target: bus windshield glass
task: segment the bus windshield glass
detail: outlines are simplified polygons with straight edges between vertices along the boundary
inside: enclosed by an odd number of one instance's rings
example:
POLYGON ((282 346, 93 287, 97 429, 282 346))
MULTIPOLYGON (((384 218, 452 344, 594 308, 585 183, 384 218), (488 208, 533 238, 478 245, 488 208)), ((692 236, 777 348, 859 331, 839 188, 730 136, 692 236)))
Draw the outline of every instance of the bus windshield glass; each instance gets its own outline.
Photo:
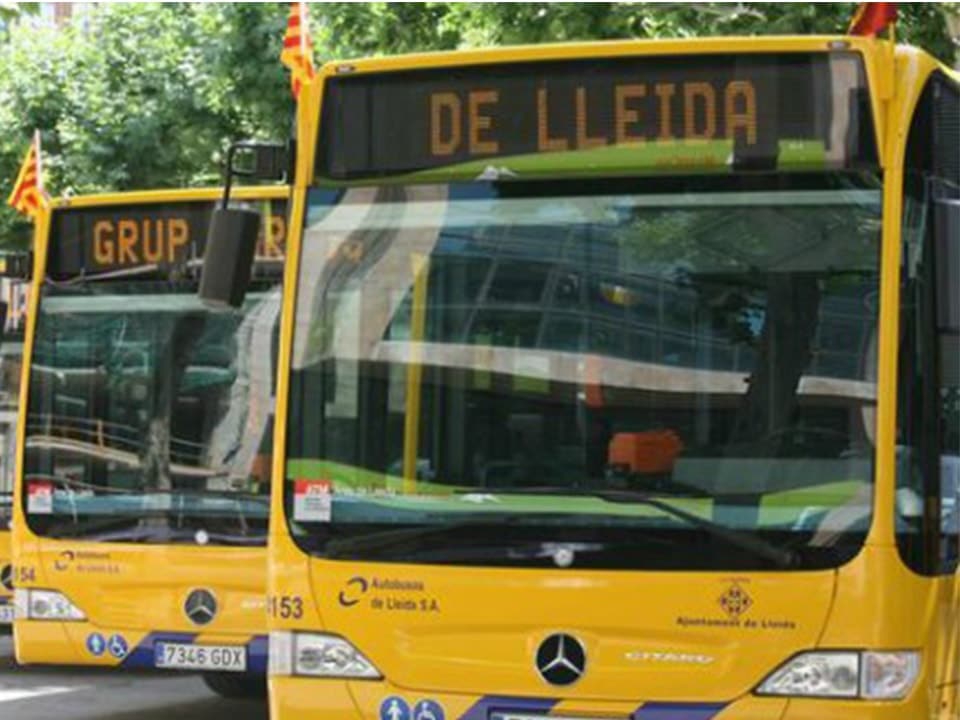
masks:
POLYGON ((97 282, 47 282, 42 286, 31 367, 25 449, 25 508, 31 529, 40 535, 123 542, 159 543, 172 542, 251 545, 264 543, 268 510, 265 453, 269 453, 275 330, 280 304, 280 286, 265 283, 249 295, 240 312, 208 312, 196 297, 196 281, 143 279, 133 276, 97 282))
POLYGON ((313 189, 301 249, 288 419, 285 509, 293 538, 309 553, 336 560, 618 569, 803 569, 836 567, 858 552, 870 525, 876 400, 876 350, 881 200, 878 178, 865 172, 563 181, 507 181, 313 189))

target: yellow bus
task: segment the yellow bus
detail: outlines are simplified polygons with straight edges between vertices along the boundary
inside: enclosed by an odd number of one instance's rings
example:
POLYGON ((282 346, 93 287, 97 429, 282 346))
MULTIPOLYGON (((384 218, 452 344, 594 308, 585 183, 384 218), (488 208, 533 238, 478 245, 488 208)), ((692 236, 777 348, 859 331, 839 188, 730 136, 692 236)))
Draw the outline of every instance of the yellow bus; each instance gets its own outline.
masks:
POLYGON ((3 277, 0 281, 0 302, 5 309, 3 321, 3 338, 0 344, 0 628, 7 628, 13 623, 13 569, 10 560, 10 530, 12 518, 12 502, 16 445, 15 431, 17 418, 24 324, 26 312, 27 284, 21 280, 3 277))
POLYGON ((237 189, 232 200, 260 214, 261 237, 253 281, 255 290, 236 313, 211 315, 196 296, 203 246, 218 190, 175 190, 76 197, 58 201, 37 220, 33 277, 25 343, 23 393, 18 439, 20 468, 14 493, 15 649, 20 664, 61 664, 201 671, 212 689, 229 696, 266 691, 265 564, 275 348, 280 307, 287 187, 237 189))
MULTIPOLYGON (((269 564, 271 718, 332 717, 389 720, 538 720, 549 717, 648 720, 956 719, 958 715, 958 257, 958 85, 956 76, 920 50, 871 39, 838 36, 702 39, 547 45, 328 63, 301 97, 280 345, 269 564)), ((205 261, 216 268, 225 256, 212 236, 205 261)))

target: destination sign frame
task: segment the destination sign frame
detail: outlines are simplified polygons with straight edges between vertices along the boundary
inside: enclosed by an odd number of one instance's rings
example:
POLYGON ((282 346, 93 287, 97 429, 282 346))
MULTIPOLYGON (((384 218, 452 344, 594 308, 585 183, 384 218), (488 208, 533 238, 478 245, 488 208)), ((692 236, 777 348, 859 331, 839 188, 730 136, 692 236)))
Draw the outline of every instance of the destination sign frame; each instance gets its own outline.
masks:
MULTIPOLYGON (((143 267, 156 267, 158 275, 166 275, 174 268, 198 264, 202 259, 212 212, 218 199, 109 205, 72 208, 55 208, 52 212, 46 275, 49 279, 61 281, 79 278, 93 279, 143 267)), ((237 205, 259 210, 269 205, 269 232, 262 222, 256 259, 261 268, 268 264, 282 265, 287 218, 287 203, 285 199, 242 200, 237 205)))
POLYGON ((505 179, 515 175, 561 176, 582 171, 647 174, 652 172, 766 170, 790 167, 824 169, 866 169, 878 167, 875 130, 863 57, 855 51, 626 57, 509 63, 337 75, 325 80, 316 168, 317 182, 356 182, 377 178, 408 177, 430 181, 452 178, 505 179))

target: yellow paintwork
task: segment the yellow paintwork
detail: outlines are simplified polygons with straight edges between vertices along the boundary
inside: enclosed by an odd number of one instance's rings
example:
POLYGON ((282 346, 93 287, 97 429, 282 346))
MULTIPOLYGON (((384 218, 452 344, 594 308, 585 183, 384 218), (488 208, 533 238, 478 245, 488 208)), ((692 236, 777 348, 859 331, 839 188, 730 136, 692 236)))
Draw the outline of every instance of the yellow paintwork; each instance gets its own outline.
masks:
MULTIPOLYGON (((15 622, 15 649, 19 663, 116 666, 149 664, 152 657, 134 650, 152 632, 190 635, 196 643, 235 645, 259 642, 265 650, 265 548, 253 548, 146 545, 48 539, 33 534, 24 520, 22 475, 27 403, 20 403, 17 431, 17 480, 14 489, 13 559, 18 572, 18 587, 58 590, 66 595, 88 615, 86 622, 39 622, 18 618, 15 622), (188 592, 198 588, 212 590, 220 608, 216 620, 201 629, 192 624, 184 614, 183 605, 188 592), (130 650, 126 658, 114 657, 109 651, 95 657, 85 646, 90 633, 123 636, 130 650)), ((60 209, 213 200, 222 197, 220 188, 114 193, 57 199, 37 217, 34 242, 34 274, 30 291, 20 395, 28 398, 32 350, 35 334, 39 286, 45 274, 51 216, 60 209)), ((234 188, 230 197, 239 200, 284 199, 289 197, 289 186, 234 188)))
POLYGON ((274 454, 268 583, 270 596, 303 598, 305 614, 301 619, 270 617, 270 630, 326 631, 347 637, 384 673, 385 681, 348 681, 271 677, 271 718, 281 720, 309 717, 380 720, 380 702, 396 694, 412 704, 426 697, 442 702, 448 720, 488 720, 474 705, 488 696, 559 700, 549 711, 555 715, 628 718, 647 703, 642 719, 801 720, 958 720, 960 579, 918 577, 900 561, 894 533, 895 448, 902 163, 910 119, 927 77, 941 66, 924 52, 872 39, 841 37, 759 37, 550 45, 335 62, 321 68, 318 82, 304 89, 298 113, 298 161, 288 239, 274 447, 286 448, 286 426, 297 279, 301 254, 305 193, 313 179, 313 157, 324 79, 341 72, 365 73, 527 60, 665 54, 827 51, 830 44, 843 43, 864 54, 885 178, 879 347, 875 511, 866 546, 854 560, 836 570, 797 572, 587 572, 338 562, 310 558, 293 543, 284 520, 283 491, 286 463, 281 451, 274 454), (761 698, 751 693, 762 679, 795 652, 816 648, 914 649, 922 652, 921 675, 913 693, 901 702, 761 698), (533 671, 533 653, 541 638, 554 631, 574 631, 584 641, 592 669, 569 689, 546 686, 533 671), (336 599, 351 577, 419 583, 420 590, 380 591, 382 610, 360 603, 345 608, 336 599), (735 582, 753 600, 741 626, 682 626, 681 618, 724 619, 717 600, 735 582), (633 662, 625 655, 636 650, 712 656, 709 664, 633 662), (711 715, 653 711, 655 702, 718 704, 711 715))

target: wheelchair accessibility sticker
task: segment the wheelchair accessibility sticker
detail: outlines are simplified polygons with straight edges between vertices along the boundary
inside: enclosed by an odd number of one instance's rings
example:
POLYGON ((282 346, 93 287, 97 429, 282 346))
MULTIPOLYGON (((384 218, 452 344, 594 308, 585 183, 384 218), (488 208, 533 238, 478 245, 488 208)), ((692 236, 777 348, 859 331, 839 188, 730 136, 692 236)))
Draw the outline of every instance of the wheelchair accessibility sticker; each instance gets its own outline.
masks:
POLYGON ((442 707, 438 702, 428 699, 424 699, 416 703, 413 710, 413 716, 412 720, 444 720, 444 711, 442 707))
POLYGON ((110 653, 114 658, 123 659, 128 653, 129 648, 124 637, 118 634, 110 637, 107 646, 110 653))

